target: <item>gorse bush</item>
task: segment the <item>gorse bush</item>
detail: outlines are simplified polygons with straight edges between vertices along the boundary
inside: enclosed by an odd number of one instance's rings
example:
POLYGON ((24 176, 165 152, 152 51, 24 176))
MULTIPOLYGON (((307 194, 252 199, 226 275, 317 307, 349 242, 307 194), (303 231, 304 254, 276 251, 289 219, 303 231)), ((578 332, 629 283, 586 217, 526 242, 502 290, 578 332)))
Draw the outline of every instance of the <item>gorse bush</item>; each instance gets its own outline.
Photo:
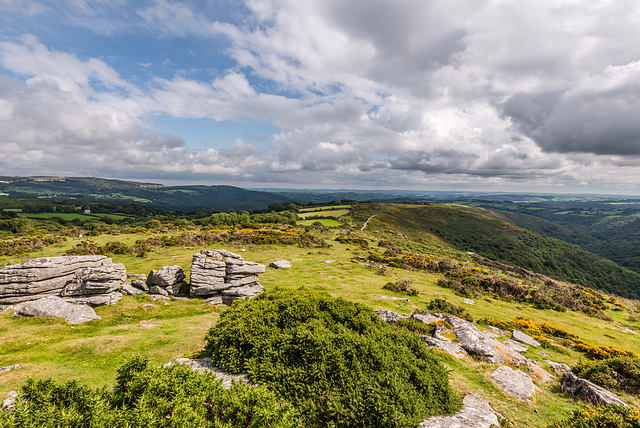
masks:
POLYGON ((415 296, 419 294, 419 291, 412 287, 412 279, 403 279, 396 282, 387 282, 382 288, 387 290, 405 293, 411 296, 415 296))
POLYGON ((466 320, 473 323, 473 318, 465 309, 458 306, 450 302, 445 299, 435 298, 428 303, 426 307, 429 311, 443 313, 455 316, 466 320))
POLYGON ((116 385, 112 392, 105 388, 94 390, 76 381, 61 383, 51 380, 29 380, 22 388, 21 395, 14 410, 8 413, 0 411, 0 427, 5 428, 37 427, 42 428, 68 428, 225 428, 248 427, 257 428, 292 428, 301 426, 291 405, 263 387, 250 386, 243 383, 235 383, 229 390, 225 390, 213 374, 196 372, 187 367, 178 365, 167 368, 150 368, 145 358, 134 358, 126 363, 119 371, 116 385))
POLYGON ((460 407, 460 400, 449 387, 447 374, 433 351, 426 348, 417 337, 406 331, 396 331, 384 322, 369 308, 324 294, 301 290, 290 292, 276 290, 264 293, 251 301, 238 301, 223 313, 219 321, 206 337, 206 348, 211 352, 213 363, 225 370, 236 373, 247 370, 255 382, 264 385, 295 405, 302 416, 305 427, 414 427, 430 415, 451 413, 460 407))
POLYGON ((640 413, 636 408, 615 405, 606 406, 595 408, 589 406, 574 411, 568 418, 547 424, 545 428, 640 428, 640 413))
POLYGON ((572 369, 576 375, 590 381, 607 389, 638 395, 640 392, 640 359, 632 357, 618 357, 597 361, 589 361, 580 363, 572 369))

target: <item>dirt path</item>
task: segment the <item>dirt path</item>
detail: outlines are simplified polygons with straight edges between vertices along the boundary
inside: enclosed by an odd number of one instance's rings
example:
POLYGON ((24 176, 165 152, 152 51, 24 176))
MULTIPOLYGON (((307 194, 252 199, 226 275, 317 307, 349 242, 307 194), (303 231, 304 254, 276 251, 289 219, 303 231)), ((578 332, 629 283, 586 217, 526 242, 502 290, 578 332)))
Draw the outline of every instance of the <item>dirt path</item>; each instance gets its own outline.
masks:
POLYGON ((379 215, 380 214, 378 214, 370 216, 364 224, 362 228, 361 229, 362 232, 366 227, 369 221, 373 218, 379 215))

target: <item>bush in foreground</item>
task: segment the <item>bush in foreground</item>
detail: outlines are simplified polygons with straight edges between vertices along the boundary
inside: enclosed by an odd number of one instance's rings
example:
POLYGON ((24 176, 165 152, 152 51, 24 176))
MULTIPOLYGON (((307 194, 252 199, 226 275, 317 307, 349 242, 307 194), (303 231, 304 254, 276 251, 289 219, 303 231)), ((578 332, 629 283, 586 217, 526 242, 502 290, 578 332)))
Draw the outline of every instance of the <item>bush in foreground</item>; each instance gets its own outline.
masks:
POLYGON ((377 317, 373 311, 367 307, 327 295, 301 290, 290 292, 276 290, 264 293, 251 301, 238 301, 222 315, 220 320, 206 337, 206 349, 211 352, 213 362, 224 370, 236 373, 247 370, 255 382, 264 385, 295 405, 302 416, 306 427, 414 427, 430 415, 451 413, 460 408, 460 401, 449 386, 447 374, 434 353, 425 347, 418 338, 406 331, 396 331, 377 317))
POLYGON ((0 411, 0 428, 38 427, 43 428, 154 428, 160 427, 183 428, 234 428, 238 427, 267 428, 292 428, 300 426, 289 403, 277 397, 265 388, 236 383, 229 390, 225 390, 212 374, 196 372, 187 367, 178 365, 167 368, 150 368, 146 359, 136 358, 130 360, 119 370, 116 384, 112 392, 106 388, 92 389, 77 381, 57 382, 51 379, 43 380, 29 380, 22 388, 21 395, 14 410, 8 413, 0 411))

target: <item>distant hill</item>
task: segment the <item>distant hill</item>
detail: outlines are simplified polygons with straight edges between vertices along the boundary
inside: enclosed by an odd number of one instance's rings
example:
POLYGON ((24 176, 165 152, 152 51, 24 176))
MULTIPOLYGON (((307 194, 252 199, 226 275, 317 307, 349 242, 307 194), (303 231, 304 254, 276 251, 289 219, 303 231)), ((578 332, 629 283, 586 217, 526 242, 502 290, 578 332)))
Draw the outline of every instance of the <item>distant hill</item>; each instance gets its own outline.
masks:
POLYGON ((520 227, 515 224, 527 225, 531 229, 537 227, 551 230, 556 234, 572 233, 566 229, 541 219, 493 210, 488 210, 451 204, 437 205, 365 204, 356 208, 352 214, 361 220, 368 216, 376 215, 367 226, 392 231, 400 231, 411 239, 433 241, 433 237, 462 251, 473 252, 484 257, 517 266, 558 279, 617 294, 625 297, 640 298, 640 274, 618 265, 614 262, 596 255, 578 246, 520 227))
POLYGON ((0 177, 0 198, 33 198, 59 200, 64 199, 77 200, 81 203, 97 202, 127 204, 134 203, 169 210, 192 210, 197 209, 211 211, 249 210, 264 209, 273 204, 292 201, 294 199, 274 193, 247 190, 231 186, 206 186, 202 185, 186 186, 164 186, 160 184, 87 177, 0 177))

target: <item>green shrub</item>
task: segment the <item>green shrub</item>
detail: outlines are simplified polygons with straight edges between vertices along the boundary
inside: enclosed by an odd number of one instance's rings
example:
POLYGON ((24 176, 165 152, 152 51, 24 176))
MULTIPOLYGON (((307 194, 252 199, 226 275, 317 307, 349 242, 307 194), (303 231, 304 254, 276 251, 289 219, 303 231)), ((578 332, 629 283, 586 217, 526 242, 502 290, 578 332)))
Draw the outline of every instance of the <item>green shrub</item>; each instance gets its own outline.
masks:
POLYGON ((15 409, 9 413, 0 411, 0 427, 9 428, 37 427, 42 428, 154 428, 158 427, 185 428, 231 428, 240 427, 271 428, 292 428, 300 426, 291 405, 263 387, 256 387, 237 382, 228 390, 223 389, 220 382, 210 373, 196 372, 187 367, 178 365, 167 368, 150 368, 146 359, 134 358, 125 364, 119 371, 117 383, 112 392, 105 388, 93 390, 77 381, 59 383, 51 379, 43 380, 28 380, 23 387, 15 409))
POLYGON ((411 296, 415 296, 419 294, 419 291, 412 287, 412 279, 405 279, 395 282, 387 282, 382 288, 387 290, 405 293, 411 296))
POLYGON ((595 408, 588 406, 574 411, 568 418, 547 424, 545 428, 640 428, 640 413, 636 408, 616 405, 609 405, 602 407, 595 408))
POLYGON ((632 357, 617 357, 598 361, 591 361, 578 364, 573 370, 576 375, 590 381, 607 389, 634 394, 640 394, 640 359, 632 357))
POLYGON ((414 427, 430 415, 451 413, 460 407, 460 401, 450 388, 446 372, 434 352, 426 348, 417 337, 406 331, 396 331, 384 322, 368 307, 324 294, 301 290, 290 292, 276 290, 264 293, 251 301, 238 301, 223 313, 219 321, 206 337, 206 347, 218 367, 234 373, 246 370, 255 381, 266 386, 294 404, 302 414, 306 427, 414 427))
POLYGON ((445 299, 435 298, 428 303, 426 307, 429 311, 443 313, 455 316, 466 320, 473 323, 473 318, 465 309, 458 306, 450 302, 445 299))

